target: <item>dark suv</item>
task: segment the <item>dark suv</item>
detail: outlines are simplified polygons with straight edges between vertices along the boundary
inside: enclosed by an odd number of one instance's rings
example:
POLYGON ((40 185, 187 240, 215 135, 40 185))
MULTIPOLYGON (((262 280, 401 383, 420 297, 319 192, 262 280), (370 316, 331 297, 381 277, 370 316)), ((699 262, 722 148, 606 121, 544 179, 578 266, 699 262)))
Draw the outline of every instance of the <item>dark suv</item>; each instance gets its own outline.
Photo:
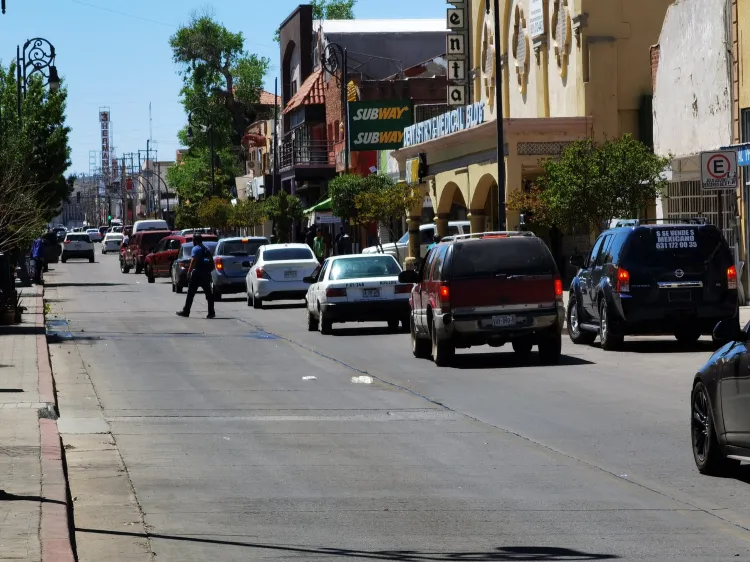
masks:
POLYGON ((456 349, 487 344, 495 348, 511 342, 515 353, 527 356, 535 344, 544 363, 558 363, 561 352, 561 336, 564 322, 563 287, 554 259, 543 241, 529 233, 483 233, 457 236, 450 241, 438 244, 427 255, 418 271, 403 271, 398 278, 400 283, 415 283, 411 296, 410 330, 413 354, 420 359, 431 356, 438 366, 449 365, 456 349))
POLYGON ((673 335, 682 343, 693 343, 702 335, 711 334, 718 321, 735 319, 739 326, 737 271, 728 244, 717 227, 705 224, 656 224, 617 228, 606 231, 598 237, 588 257, 573 256, 570 263, 580 269, 571 285, 567 315, 569 336, 575 344, 591 344, 599 334, 603 350, 617 349, 625 335, 673 335))

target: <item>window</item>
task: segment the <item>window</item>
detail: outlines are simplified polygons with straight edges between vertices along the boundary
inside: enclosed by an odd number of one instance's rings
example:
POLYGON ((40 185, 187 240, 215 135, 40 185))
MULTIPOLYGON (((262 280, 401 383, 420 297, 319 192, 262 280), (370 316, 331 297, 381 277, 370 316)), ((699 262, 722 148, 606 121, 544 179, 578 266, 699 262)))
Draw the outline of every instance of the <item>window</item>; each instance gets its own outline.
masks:
POLYGON ((421 240, 420 244, 424 245, 425 244, 429 245, 434 241, 433 239, 436 231, 434 226, 429 228, 421 229, 420 232, 420 240, 421 240))
POLYGON ((154 251, 157 252, 165 251, 168 240, 161 240, 156 247, 154 251))
POLYGON ((174 239, 170 241, 168 249, 171 250, 178 250, 180 247, 180 242, 178 239, 174 239))
POLYGON ((455 225, 449 225, 448 234, 450 236, 455 236, 461 234, 459 226, 455 225))
POLYGON ((396 276, 400 273, 401 269, 397 263, 391 256, 382 255, 378 256, 355 258, 339 259, 334 261, 331 269, 330 280, 341 280, 361 278, 384 277, 392 277, 396 276))
POLYGON ((420 276, 422 281, 427 281, 429 278, 430 271, 434 260, 437 253, 437 248, 433 248, 427 255, 424 262, 423 262, 421 274, 420 276))
POLYGON ((487 277, 506 274, 511 275, 548 275, 555 274, 557 270, 553 257, 543 242, 537 238, 519 238, 471 240, 453 245, 451 273, 452 278, 487 277))
POLYGON ((613 237, 612 243, 607 253, 607 258, 605 263, 610 264, 618 264, 620 260, 620 255, 623 246, 627 240, 628 236, 628 232, 624 232, 618 234, 613 237))
POLYGON ((606 235, 603 240, 602 249, 599 253, 596 259, 596 266, 602 266, 606 263, 606 259, 614 237, 614 235, 606 235))
POLYGON ((269 261, 301 260, 311 260, 315 258, 310 248, 290 248, 285 248, 266 250, 263 255, 263 261, 269 261))
POLYGON ((600 251, 604 238, 600 237, 596 242, 592 249, 591 253, 587 261, 586 266, 588 267, 594 265, 597 257, 600 251))
POLYGON ((445 261, 445 257, 449 247, 448 245, 443 245, 436 249, 436 258, 435 258, 430 277, 431 281, 439 281, 441 276, 441 271, 443 264, 445 261))
POLYGON ((332 138, 331 136, 331 140, 335 140, 335 142, 339 142, 341 140, 340 136, 340 121, 335 119, 334 124, 334 132, 332 138))
POLYGON ((245 241, 239 240, 226 241, 222 243, 220 255, 239 256, 247 256, 254 255, 259 247, 269 242, 264 239, 253 239, 245 241))
POLYGON ((329 268, 330 262, 330 260, 326 260, 323 265, 322 267, 323 268, 318 270, 317 275, 317 281, 324 281, 329 268))

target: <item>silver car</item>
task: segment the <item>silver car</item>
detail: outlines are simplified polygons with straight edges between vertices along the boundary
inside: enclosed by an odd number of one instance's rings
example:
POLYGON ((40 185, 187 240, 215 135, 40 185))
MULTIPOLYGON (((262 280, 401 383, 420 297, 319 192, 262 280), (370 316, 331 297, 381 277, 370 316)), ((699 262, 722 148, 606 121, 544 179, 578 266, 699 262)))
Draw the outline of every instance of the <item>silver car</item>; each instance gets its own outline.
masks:
POLYGON ((220 239, 214 253, 214 261, 215 267, 212 273, 212 291, 215 299, 220 300, 223 294, 240 293, 246 291, 245 279, 247 274, 254 262, 257 251, 262 246, 270 243, 266 237, 236 237, 220 239))

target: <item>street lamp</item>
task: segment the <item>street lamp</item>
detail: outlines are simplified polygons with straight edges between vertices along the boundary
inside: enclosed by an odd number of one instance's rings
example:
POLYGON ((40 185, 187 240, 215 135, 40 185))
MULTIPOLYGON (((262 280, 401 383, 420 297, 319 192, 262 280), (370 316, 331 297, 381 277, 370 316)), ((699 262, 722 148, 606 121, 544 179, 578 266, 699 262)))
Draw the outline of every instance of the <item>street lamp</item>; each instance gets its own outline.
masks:
POLYGON ((56 54, 54 46, 47 40, 43 38, 33 38, 25 42, 23 48, 17 47, 17 107, 19 122, 22 116, 22 98, 25 99, 30 78, 35 74, 40 74, 44 80, 43 85, 50 87, 50 91, 55 92, 60 88, 60 80, 55 63, 56 54))
POLYGON ((340 80, 342 113, 343 111, 342 122, 344 126, 345 154, 345 164, 346 174, 349 174, 349 164, 350 160, 349 145, 348 106, 348 62, 347 49, 336 43, 329 43, 325 48, 321 56, 321 62, 325 70, 335 77, 336 74, 340 69, 342 74, 340 80))
POLYGON ((215 185, 215 157, 214 150, 213 127, 208 112, 201 108, 197 108, 190 111, 188 115, 188 127, 187 136, 189 140, 193 140, 193 114, 195 114, 208 124, 200 125, 202 132, 207 132, 209 137, 210 151, 211 177, 211 183, 212 195, 216 196, 215 185))
POLYGON ((485 11, 488 16, 492 10, 494 22, 495 80, 496 110, 495 108, 497 131, 497 151, 498 173, 498 221, 497 230, 502 231, 506 229, 506 185, 505 152, 503 113, 503 90, 500 42, 500 21, 499 0, 485 0, 485 11))

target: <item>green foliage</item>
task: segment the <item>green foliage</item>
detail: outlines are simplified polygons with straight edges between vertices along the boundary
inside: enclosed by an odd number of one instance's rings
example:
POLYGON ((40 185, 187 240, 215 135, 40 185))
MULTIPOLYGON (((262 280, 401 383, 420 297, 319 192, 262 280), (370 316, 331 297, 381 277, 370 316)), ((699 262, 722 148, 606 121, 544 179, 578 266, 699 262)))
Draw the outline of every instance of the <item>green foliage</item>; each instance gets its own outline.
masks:
POLYGON ((301 220, 304 215, 304 210, 300 199, 296 196, 287 194, 284 190, 281 190, 278 195, 271 196, 264 201, 265 215, 274 222, 275 230, 278 238, 277 242, 282 243, 289 242, 293 224, 297 221, 301 220))
POLYGON ((175 215, 175 226, 180 229, 199 228, 201 227, 199 218, 198 217, 198 206, 194 204, 183 203, 178 206, 175 215))
MULTIPOLYGON (((340 20, 347 20, 354 19, 354 6, 358 0, 311 0, 310 4, 313 6, 313 20, 320 20, 329 19, 340 20)), ((277 28, 274 38, 275 42, 280 42, 280 32, 277 28)))
POLYGON ((590 140, 577 141, 568 146, 563 152, 560 158, 547 160, 542 165, 544 172, 539 181, 539 185, 527 190, 519 190, 510 194, 507 203, 509 209, 531 213, 531 222, 570 231, 599 232, 610 219, 618 217, 639 217, 662 191, 665 182, 660 175, 672 158, 656 156, 642 143, 627 134, 620 138, 597 144, 590 140))
POLYGON ((213 197, 205 199, 198 205, 197 214, 201 226, 222 230, 226 229, 229 225, 233 211, 232 206, 228 201, 219 197, 213 197))
POLYGON ((348 174, 335 177, 328 183, 328 192, 331 198, 331 206, 333 215, 340 218, 345 221, 351 221, 355 223, 359 223, 359 216, 356 204, 356 197, 366 189, 366 179, 361 176, 352 174, 348 174))
POLYGON ((266 221, 266 210, 264 204, 260 202, 252 200, 238 200, 232 210, 232 213, 230 217, 229 226, 235 229, 250 228, 254 231, 255 227, 266 221))
POLYGON ((212 194, 210 188, 210 143, 213 138, 217 161, 216 178, 216 196, 228 196, 234 185, 234 178, 242 173, 242 166, 238 157, 241 140, 249 124, 261 117, 259 102, 264 78, 269 69, 270 60, 245 51, 243 34, 230 31, 207 14, 194 14, 187 25, 183 26, 171 37, 169 43, 183 83, 181 94, 186 113, 193 112, 192 138, 188 138, 186 127, 177 135, 182 144, 189 147, 182 166, 172 167, 169 181, 175 188, 181 199, 198 200, 212 194))

